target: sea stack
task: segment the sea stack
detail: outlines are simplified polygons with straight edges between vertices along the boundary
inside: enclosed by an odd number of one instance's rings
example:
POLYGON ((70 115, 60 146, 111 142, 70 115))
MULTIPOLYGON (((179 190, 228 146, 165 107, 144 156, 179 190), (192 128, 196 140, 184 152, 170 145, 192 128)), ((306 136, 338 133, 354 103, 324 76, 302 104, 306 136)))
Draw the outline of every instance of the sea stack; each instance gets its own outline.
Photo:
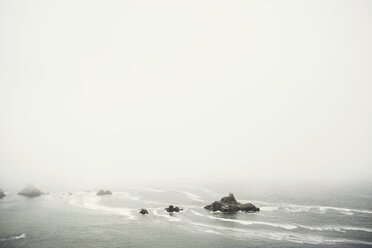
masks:
POLYGON ((17 194, 20 195, 28 197, 36 197, 41 195, 43 194, 45 194, 34 186, 35 185, 30 184, 28 185, 22 190, 17 194))
POLYGON ((169 205, 169 207, 164 209, 165 210, 168 212, 172 213, 173 212, 179 212, 183 210, 184 209, 180 209, 178 206, 174 207, 173 205, 169 205))
POLYGON ((139 212, 140 213, 144 215, 144 214, 148 214, 148 213, 147 209, 142 208, 139 212))
POLYGON ((99 196, 106 195, 112 195, 112 191, 111 193, 108 189, 107 191, 103 190, 99 190, 96 194, 97 195, 101 195, 99 196))
POLYGON ((6 195, 2 189, 0 189, 0 199, 1 199, 6 196, 6 195))
POLYGON ((206 209, 212 211, 220 211, 226 213, 230 213, 238 211, 253 212, 259 211, 259 208, 258 208, 254 205, 250 203, 246 203, 244 204, 237 202, 233 194, 229 192, 229 196, 223 197, 220 201, 216 201, 211 204, 204 207, 206 209))

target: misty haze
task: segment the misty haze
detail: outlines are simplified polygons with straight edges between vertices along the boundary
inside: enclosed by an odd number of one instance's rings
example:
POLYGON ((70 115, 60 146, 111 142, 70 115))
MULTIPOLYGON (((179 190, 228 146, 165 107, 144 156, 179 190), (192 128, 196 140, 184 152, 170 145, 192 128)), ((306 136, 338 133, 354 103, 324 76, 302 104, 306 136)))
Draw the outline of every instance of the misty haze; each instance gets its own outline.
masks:
POLYGON ((372 247, 372 2, 364 0, 327 0, 323 1, 267 0, 227 1, 213 0, 140 0, 136 1, 68 0, 0 0, 0 248, 166 247, 372 247))

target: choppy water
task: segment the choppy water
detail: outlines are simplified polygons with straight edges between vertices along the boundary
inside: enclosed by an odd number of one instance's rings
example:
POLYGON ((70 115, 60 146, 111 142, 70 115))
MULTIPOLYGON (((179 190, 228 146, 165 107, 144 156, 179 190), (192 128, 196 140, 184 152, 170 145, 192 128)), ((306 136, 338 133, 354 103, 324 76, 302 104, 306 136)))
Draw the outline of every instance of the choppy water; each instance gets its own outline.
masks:
POLYGON ((229 193, 215 189, 196 187, 184 187, 171 190, 162 188, 129 188, 117 190, 110 196, 96 196, 94 192, 74 192, 71 196, 61 192, 55 192, 36 198, 25 198, 11 192, 4 198, 0 200, 0 247, 33 247, 37 248, 54 247, 249 247, 372 247, 372 195, 368 193, 345 192, 341 191, 330 193, 308 195, 304 193, 298 195, 253 193, 249 190, 233 190, 238 201, 243 202, 251 202, 262 209, 258 213, 239 213, 233 214, 211 213, 202 207, 229 193), (184 208, 184 212, 169 214, 163 210, 169 203, 184 208), (150 214, 142 216, 137 211, 145 206, 150 214))

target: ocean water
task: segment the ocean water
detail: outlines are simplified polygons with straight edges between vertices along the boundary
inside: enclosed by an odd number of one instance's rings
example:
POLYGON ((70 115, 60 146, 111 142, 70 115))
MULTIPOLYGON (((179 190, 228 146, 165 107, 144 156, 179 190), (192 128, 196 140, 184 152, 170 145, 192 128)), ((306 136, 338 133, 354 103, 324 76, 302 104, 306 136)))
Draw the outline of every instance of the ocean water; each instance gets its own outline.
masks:
POLYGON ((277 188, 265 190, 235 185, 227 191, 225 187, 200 187, 188 186, 171 188, 167 187, 138 188, 134 187, 113 190, 113 195, 97 197, 96 192, 78 191, 69 196, 66 192, 54 192, 35 198, 20 197, 14 192, 8 192, 7 196, 0 200, 0 247, 30 247, 34 248, 67 247, 240 247, 372 247, 372 193, 368 190, 348 189, 334 189, 326 191, 302 190, 289 190, 277 188), (202 207, 229 194, 229 190, 233 192, 239 202, 250 202, 261 208, 261 212, 227 214, 209 212, 202 207), (163 210, 170 204, 179 206, 185 210, 183 212, 170 214, 163 210), (138 214, 139 208, 148 208, 149 215, 138 214))

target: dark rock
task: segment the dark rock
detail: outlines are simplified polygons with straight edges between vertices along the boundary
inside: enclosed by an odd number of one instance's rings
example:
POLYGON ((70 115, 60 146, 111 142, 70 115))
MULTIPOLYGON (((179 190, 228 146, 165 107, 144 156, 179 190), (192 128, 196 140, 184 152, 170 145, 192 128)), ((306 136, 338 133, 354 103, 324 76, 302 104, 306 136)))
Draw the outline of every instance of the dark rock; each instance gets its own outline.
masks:
POLYGON ((112 192, 108 191, 110 190, 104 191, 106 190, 101 190, 97 192, 96 195, 112 195, 112 192))
POLYGON ((244 203, 246 204, 241 204, 237 207, 239 207, 241 211, 251 212, 255 212, 261 210, 254 205, 250 203, 244 203))
POLYGON ((220 199, 222 200, 220 200, 222 204, 238 204, 238 203, 235 198, 233 194, 231 193, 228 194, 230 195, 222 198, 220 199))
POLYGON ((20 195, 28 197, 36 197, 41 195, 44 194, 44 193, 35 187, 35 186, 31 184, 27 186, 17 194, 20 195))
POLYGON ((184 209, 180 209, 178 206, 174 207, 173 205, 169 205, 169 207, 164 209, 166 210, 166 211, 171 213, 174 212, 179 212, 183 210, 184 209))
POLYGON ((141 209, 139 213, 144 214, 142 215, 147 214, 148 214, 148 213, 147 209, 141 209))
POLYGON ((211 204, 204 207, 206 209, 212 211, 220 211, 226 213, 230 213, 238 211, 253 212, 259 211, 259 208, 250 203, 248 203, 242 204, 237 201, 232 193, 229 193, 229 196, 223 197, 220 201, 216 201, 211 204))
POLYGON ((6 196, 6 195, 2 189, 0 189, 0 199, 6 196))

